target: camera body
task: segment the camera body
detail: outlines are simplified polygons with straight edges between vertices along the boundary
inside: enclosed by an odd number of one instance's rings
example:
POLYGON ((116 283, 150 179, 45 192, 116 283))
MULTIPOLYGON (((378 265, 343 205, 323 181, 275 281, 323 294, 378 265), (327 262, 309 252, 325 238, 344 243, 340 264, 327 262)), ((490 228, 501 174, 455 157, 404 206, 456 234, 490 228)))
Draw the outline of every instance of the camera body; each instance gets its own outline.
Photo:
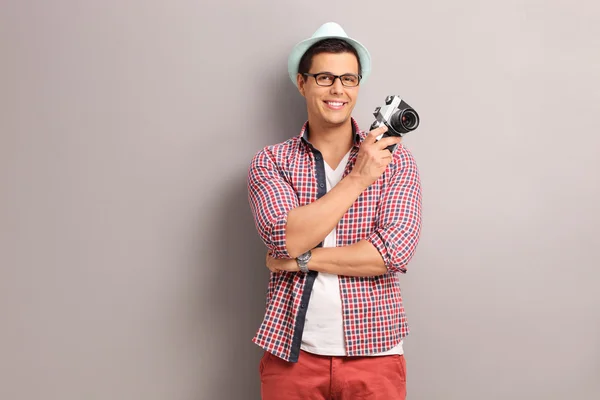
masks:
MULTIPOLYGON (((420 122, 419 114, 400 97, 395 95, 386 96, 385 105, 376 108, 373 113, 376 119, 371 126, 370 131, 382 125, 386 125, 388 130, 377 138, 377 141, 384 137, 393 136, 399 136, 401 137, 417 128, 420 122)), ((395 150, 396 145, 386 147, 391 153, 395 150)))

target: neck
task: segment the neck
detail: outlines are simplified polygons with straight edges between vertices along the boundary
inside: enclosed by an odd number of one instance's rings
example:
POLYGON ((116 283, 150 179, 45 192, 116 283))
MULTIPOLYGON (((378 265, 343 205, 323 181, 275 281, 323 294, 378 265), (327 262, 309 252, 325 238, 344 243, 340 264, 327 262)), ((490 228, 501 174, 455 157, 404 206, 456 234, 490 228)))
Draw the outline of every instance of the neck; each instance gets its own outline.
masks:
POLYGON ((324 154, 345 154, 352 147, 354 140, 352 132, 353 131, 351 119, 348 119, 343 125, 333 125, 327 126, 316 124, 310 121, 309 122, 309 140, 313 145, 316 148, 324 154))

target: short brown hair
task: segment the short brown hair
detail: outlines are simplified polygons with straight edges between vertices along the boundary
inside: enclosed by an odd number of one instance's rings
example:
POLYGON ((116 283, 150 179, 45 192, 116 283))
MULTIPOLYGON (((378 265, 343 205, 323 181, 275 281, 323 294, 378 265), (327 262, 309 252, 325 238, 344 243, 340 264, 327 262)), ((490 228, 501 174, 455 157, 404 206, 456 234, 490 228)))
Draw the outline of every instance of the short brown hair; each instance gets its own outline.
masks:
POLYGON ((313 56, 322 53, 351 53, 355 55, 358 63, 358 74, 361 75, 361 68, 360 59, 355 48, 347 42, 341 39, 325 39, 312 45, 303 55, 299 62, 298 73, 303 74, 308 73, 311 67, 313 56))

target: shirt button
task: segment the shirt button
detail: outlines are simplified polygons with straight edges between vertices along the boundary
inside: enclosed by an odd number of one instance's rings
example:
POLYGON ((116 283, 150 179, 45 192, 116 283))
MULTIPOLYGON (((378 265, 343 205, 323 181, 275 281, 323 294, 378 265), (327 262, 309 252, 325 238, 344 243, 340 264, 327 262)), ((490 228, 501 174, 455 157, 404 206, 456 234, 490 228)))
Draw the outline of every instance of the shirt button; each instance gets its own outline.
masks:
POLYGON ((319 187, 323 188, 325 186, 324 183, 320 183, 319 186, 319 187))
POLYGON ((321 157, 322 156, 319 155, 315 156, 315 159, 318 161, 322 160, 321 159, 321 157))
POLYGON ((301 309, 304 309, 305 307, 304 303, 303 305, 302 303, 300 306, 301 309))

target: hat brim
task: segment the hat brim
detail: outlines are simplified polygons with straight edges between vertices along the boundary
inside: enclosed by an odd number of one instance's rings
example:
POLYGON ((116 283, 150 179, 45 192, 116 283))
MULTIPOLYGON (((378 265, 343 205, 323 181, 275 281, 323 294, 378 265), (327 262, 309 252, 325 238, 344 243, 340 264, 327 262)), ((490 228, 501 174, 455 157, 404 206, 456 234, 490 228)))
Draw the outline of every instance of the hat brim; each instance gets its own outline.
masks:
POLYGON ((361 85, 365 82, 369 76, 371 71, 371 59, 370 54, 366 48, 359 42, 353 39, 343 36, 330 35, 332 36, 323 36, 315 38, 310 38, 300 42, 293 49, 288 59, 288 70, 289 76, 294 85, 297 86, 297 78, 299 63, 304 54, 313 44, 326 39, 339 39, 347 42, 356 49, 361 65, 361 85))

